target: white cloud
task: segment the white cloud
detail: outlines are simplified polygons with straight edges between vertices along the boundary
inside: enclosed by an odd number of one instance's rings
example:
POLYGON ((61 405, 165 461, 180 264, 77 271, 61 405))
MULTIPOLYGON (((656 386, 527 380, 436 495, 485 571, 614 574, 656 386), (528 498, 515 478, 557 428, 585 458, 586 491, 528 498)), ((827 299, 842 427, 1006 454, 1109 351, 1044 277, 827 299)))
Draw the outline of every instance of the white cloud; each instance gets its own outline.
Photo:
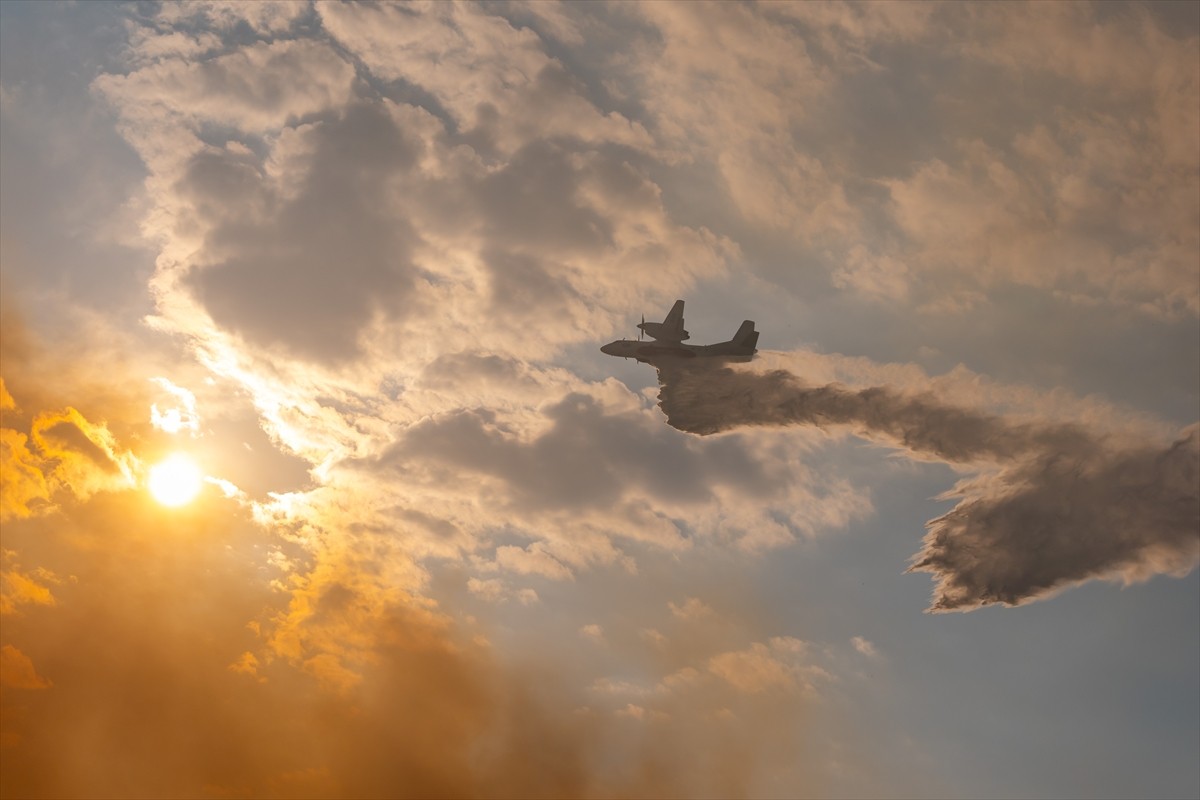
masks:
POLYGON ((869 640, 860 636, 855 636, 850 640, 855 650, 866 657, 874 659, 879 657, 879 653, 875 645, 869 640))
MULTIPOLYGON (((770 637, 766 642, 755 642, 745 649, 722 652, 709 658, 706 665, 707 671, 740 692, 748 694, 776 693, 793 694, 811 699, 820 697, 823 687, 835 682, 839 679, 820 665, 823 648, 815 648, 808 643, 791 636, 770 637)), ((689 675, 685 682, 694 684, 696 677, 689 675)))
POLYGON ((1163 166, 1134 121, 1090 114, 1088 118, 1061 117, 1053 129, 1042 125, 1014 136, 1012 152, 1004 153, 977 140, 964 143, 954 166, 937 159, 919 166, 909 178, 889 182, 895 218, 908 239, 905 262, 927 283, 950 287, 989 288, 1004 281, 1062 291, 1164 315, 1200 314, 1200 291, 1194 283, 1194 254, 1200 246, 1200 236, 1190 222, 1200 210, 1195 177, 1163 166))
POLYGON ((547 552, 544 547, 535 546, 525 549, 513 546, 503 546, 496 549, 496 561, 502 568, 522 575, 538 575, 555 580, 569 580, 573 578, 572 570, 547 552))
POLYGON ((197 413, 195 395, 190 390, 176 385, 166 378, 155 377, 150 380, 158 385, 170 399, 170 405, 164 404, 161 410, 158 403, 151 404, 151 422, 155 427, 168 433, 175 434, 187 429, 193 437, 199 432, 200 419, 197 413))
POLYGON ((528 605, 539 602, 539 597, 536 591, 530 588, 514 589, 500 579, 482 579, 470 576, 467 581, 467 587, 470 592, 490 602, 499 603, 515 600, 522 605, 528 605))
POLYGON ((639 637, 644 641, 656 647, 662 647, 666 645, 667 639, 664 634, 653 628, 644 628, 639 631, 639 637))
POLYGON ((308 12, 309 3, 292 0, 258 0, 248 3, 237 0, 182 0, 159 9, 155 21, 162 25, 183 28, 207 24, 225 32, 245 23, 255 33, 271 35, 286 32, 296 20, 308 12))
MULTIPOLYGON (((206 60, 164 59, 125 75, 101 75, 93 86, 138 122, 149 122, 157 105, 189 121, 227 124, 249 132, 270 132, 304 116, 340 106, 348 100, 355 69, 326 44, 309 40, 285 40, 272 43, 257 43, 206 60)), ((144 47, 153 47, 162 37, 146 37, 144 47)))
POLYGON ((436 4, 424 9, 395 5, 368 6, 322 3, 317 6, 325 27, 341 44, 361 58, 374 73, 388 80, 403 79, 430 92, 464 131, 469 131, 476 148, 486 153, 491 147, 510 155, 531 141, 570 135, 593 143, 612 142, 638 147, 648 147, 651 139, 643 128, 615 112, 602 112, 586 96, 586 88, 557 61, 546 54, 539 38, 532 30, 515 28, 505 19, 479 7, 462 4, 436 4))
POLYGON ((658 684, 657 689, 662 692, 682 692, 700 685, 704 679, 702 674, 696 669, 690 666, 685 667, 665 676, 658 684))
POLYGON ((683 603, 679 604, 672 602, 668 602, 668 606, 673 616, 679 619, 689 621, 694 621, 708 616, 712 614, 713 610, 699 598, 693 597, 687 597, 683 603))
POLYGON ((595 680, 588 689, 592 692, 603 695, 614 695, 638 697, 647 695, 651 692, 647 687, 631 682, 602 677, 595 680))
POLYGON ((803 40, 783 21, 773 17, 770 8, 735 5, 645 4, 636 7, 637 15, 654 26, 656 36, 637 43, 636 60, 625 63, 625 90, 642 98, 656 136, 688 158, 701 158, 714 163, 738 211, 752 223, 812 237, 849 229, 856 214, 823 160, 812 155, 792 135, 797 126, 819 106, 819 99, 829 88, 829 79, 813 60, 803 40))
POLYGON ((836 267, 832 275, 833 285, 839 288, 854 291, 881 302, 893 302, 906 300, 909 292, 908 270, 904 263, 892 256, 882 253, 871 253, 861 245, 854 245, 848 254, 844 262, 836 267))
POLYGON ((579 628, 579 635, 585 639, 597 643, 602 643, 605 641, 603 629, 600 625, 594 623, 590 623, 579 628))

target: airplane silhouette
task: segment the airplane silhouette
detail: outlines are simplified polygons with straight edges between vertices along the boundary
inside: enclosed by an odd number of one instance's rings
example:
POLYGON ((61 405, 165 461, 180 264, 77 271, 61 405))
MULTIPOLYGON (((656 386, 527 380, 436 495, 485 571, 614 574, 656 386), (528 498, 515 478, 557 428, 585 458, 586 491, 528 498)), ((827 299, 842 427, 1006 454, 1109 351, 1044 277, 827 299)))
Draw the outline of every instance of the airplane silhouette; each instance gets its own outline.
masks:
POLYGON ((752 320, 744 320, 731 340, 708 345, 682 344, 690 336, 683 326, 684 300, 677 300, 662 323, 642 321, 637 327, 650 336, 654 341, 620 339, 600 347, 601 352, 609 355, 635 359, 644 363, 657 364, 684 359, 721 356, 739 360, 748 360, 755 354, 759 335, 752 320))

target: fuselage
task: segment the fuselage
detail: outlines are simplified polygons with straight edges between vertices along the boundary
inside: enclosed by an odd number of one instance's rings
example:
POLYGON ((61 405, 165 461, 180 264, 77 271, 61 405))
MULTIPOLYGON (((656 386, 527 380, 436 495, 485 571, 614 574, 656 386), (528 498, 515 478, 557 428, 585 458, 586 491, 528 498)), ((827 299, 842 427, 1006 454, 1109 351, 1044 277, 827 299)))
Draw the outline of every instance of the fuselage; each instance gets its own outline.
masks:
POLYGON ((600 348, 603 353, 614 356, 632 358, 645 363, 656 363, 713 356, 742 357, 748 360, 757 351, 752 347, 748 347, 729 342, 710 345, 689 345, 680 343, 621 339, 608 343, 600 348))

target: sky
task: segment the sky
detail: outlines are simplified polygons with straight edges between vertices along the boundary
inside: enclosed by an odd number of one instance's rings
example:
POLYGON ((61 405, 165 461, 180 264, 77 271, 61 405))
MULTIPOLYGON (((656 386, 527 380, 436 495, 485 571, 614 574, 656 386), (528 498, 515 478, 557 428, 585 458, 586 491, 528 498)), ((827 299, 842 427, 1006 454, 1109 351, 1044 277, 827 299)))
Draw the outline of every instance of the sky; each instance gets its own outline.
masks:
POLYGON ((1200 790, 1200 5, 1192 3, 412 3, 32 3, 0 2, 0 522, 0 793, 7 797, 1196 797, 1200 790), (691 343, 723 342, 748 318, 762 334, 750 363, 655 368, 598 351, 682 298, 691 343))

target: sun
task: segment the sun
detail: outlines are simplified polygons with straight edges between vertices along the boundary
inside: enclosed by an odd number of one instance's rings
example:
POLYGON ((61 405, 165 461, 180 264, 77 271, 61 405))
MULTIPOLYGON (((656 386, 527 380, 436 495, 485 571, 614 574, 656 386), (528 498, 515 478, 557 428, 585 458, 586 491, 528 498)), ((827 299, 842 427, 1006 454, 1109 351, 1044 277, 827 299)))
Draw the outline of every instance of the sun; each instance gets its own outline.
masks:
POLYGON ((193 500, 199 493, 203 485, 203 476, 200 469, 190 457, 182 453, 175 453, 151 468, 148 483, 148 488, 155 499, 164 506, 175 507, 181 506, 193 500))

